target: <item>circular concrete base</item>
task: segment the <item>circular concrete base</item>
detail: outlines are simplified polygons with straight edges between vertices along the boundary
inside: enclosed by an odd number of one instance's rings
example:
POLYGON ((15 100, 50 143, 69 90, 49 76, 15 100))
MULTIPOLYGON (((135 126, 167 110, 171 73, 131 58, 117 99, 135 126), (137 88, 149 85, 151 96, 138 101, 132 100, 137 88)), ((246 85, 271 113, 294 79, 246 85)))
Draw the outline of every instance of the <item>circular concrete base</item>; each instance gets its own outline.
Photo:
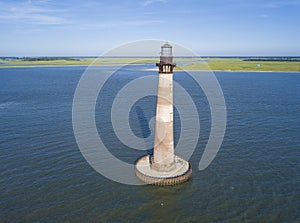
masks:
POLYGON ((190 163, 182 158, 175 156, 174 161, 176 168, 170 171, 165 172, 156 170, 151 167, 151 157, 152 156, 148 155, 139 159, 136 163, 135 167, 136 175, 143 181, 148 184, 160 185, 161 186, 178 184, 186 181, 191 177, 192 173, 192 169, 190 163))

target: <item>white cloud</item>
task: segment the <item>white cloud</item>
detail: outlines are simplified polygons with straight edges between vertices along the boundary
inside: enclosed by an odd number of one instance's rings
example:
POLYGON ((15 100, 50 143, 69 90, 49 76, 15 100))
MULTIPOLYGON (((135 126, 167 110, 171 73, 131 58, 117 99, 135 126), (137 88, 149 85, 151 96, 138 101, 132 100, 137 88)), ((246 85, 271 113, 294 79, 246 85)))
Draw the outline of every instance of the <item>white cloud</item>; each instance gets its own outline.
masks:
POLYGON ((27 24, 53 25, 62 24, 67 22, 61 15, 64 11, 60 9, 51 8, 46 4, 48 0, 40 0, 34 2, 30 0, 26 2, 20 3, 13 3, 7 2, 5 3, 1 2, 0 5, 1 10, 0 15, 1 23, 10 23, 19 22, 27 24))
POLYGON ((278 0, 274 1, 271 1, 267 2, 262 5, 264 9, 265 8, 278 8, 286 6, 295 6, 300 5, 300 1, 296 0, 278 0))
POLYGON ((151 5, 155 3, 166 3, 166 0, 147 0, 141 3, 141 5, 145 7, 151 5))
POLYGON ((111 28, 130 27, 143 26, 148 25, 161 23, 164 21, 158 20, 130 20, 128 21, 110 21, 98 23, 93 23, 81 24, 80 27, 82 29, 102 29, 111 28))
POLYGON ((287 6, 300 6, 300 1, 298 0, 264 0, 266 1, 256 0, 249 1, 241 0, 230 0, 230 5, 235 7, 248 8, 255 8, 262 9, 260 8, 266 9, 270 9, 279 8, 287 6))
POLYGON ((262 14, 257 17, 259 18, 269 18, 269 15, 265 14, 262 14))

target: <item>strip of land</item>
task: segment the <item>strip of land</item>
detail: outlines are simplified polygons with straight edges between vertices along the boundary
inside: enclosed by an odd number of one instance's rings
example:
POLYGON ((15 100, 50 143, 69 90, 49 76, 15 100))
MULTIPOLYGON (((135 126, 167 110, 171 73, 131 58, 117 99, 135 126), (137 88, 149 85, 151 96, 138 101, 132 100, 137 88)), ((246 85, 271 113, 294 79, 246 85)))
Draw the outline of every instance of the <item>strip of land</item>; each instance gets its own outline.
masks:
MULTIPOLYGON (((175 58, 174 61, 177 65, 175 69, 178 70, 202 70, 225 71, 261 71, 294 72, 300 72, 300 60, 288 58, 287 60, 278 58, 274 59, 258 58, 224 58, 210 57, 202 58, 194 57, 192 58, 175 58)), ((110 66, 132 64, 132 65, 139 64, 155 64, 160 58, 107 58, 103 57, 99 58, 63 58, 43 57, 41 58, 4 58, 0 59, 0 68, 13 68, 36 67, 63 66, 110 66)))

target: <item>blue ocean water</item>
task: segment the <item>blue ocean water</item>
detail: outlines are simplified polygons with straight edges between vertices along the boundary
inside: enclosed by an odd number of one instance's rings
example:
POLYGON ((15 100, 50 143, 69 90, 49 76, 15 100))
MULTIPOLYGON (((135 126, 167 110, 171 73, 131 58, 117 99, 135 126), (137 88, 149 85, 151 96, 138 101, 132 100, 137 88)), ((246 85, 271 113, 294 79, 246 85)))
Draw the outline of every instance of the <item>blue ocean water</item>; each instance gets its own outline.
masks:
MULTIPOLYGON (((193 178, 184 184, 170 187, 138 186, 122 185, 107 179, 95 171, 84 159, 76 143, 72 126, 72 105, 75 89, 86 67, 50 67, 48 68, 16 68, 0 69, 0 222, 187 222, 300 222, 300 174, 300 82, 299 73, 239 72, 215 72, 223 91, 227 108, 227 128, 222 146, 217 156, 210 166, 203 171, 197 171, 198 164, 208 139, 211 121, 208 103, 205 96, 185 73, 180 72, 174 73, 174 80, 181 84, 195 98, 195 103, 200 114, 201 128, 198 145, 190 161, 193 167, 193 178)), ((131 66, 114 76, 104 92, 106 101, 100 103, 96 110, 96 119, 99 135, 104 134, 106 146, 122 148, 122 143, 117 140, 110 127, 109 118, 111 102, 114 96, 123 85, 136 78, 145 75, 156 74, 152 71, 144 71, 143 66, 131 66)), ((135 134, 140 137, 146 137, 150 134, 146 123, 140 122, 141 114, 147 121, 155 115, 155 97, 149 97, 137 102, 135 111, 144 111, 130 113, 131 125, 135 134)), ((111 151, 118 158, 129 163, 133 162, 146 151, 135 151, 123 145, 123 150, 111 151)), ((175 111, 175 143, 180 135, 179 113, 175 111)))

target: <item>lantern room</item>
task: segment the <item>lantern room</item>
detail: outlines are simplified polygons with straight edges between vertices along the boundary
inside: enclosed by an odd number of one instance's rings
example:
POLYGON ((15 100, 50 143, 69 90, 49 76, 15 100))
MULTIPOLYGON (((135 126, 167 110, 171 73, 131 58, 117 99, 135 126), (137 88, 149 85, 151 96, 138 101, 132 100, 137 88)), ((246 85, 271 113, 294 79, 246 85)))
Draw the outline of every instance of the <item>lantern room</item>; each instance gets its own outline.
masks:
POLYGON ((161 46, 160 59, 160 63, 155 64, 159 67, 159 73, 173 73, 173 69, 176 65, 173 62, 172 50, 172 46, 170 44, 166 43, 165 44, 161 46))

